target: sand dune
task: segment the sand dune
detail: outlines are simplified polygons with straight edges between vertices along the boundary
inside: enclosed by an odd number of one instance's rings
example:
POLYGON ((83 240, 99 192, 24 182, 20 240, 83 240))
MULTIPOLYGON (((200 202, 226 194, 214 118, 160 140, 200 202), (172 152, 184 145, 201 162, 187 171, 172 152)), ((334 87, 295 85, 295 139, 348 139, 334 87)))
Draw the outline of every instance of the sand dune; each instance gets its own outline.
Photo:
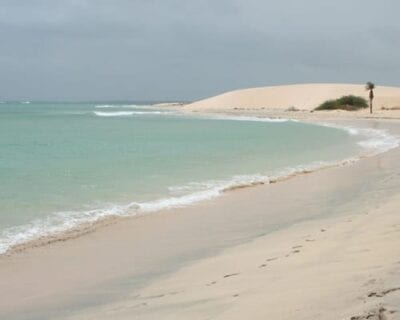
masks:
MULTIPOLYGON (((368 98, 368 93, 365 89, 365 85, 345 84, 300 84, 296 85, 290 85, 255 88, 232 91, 213 97, 195 102, 185 106, 185 109, 191 111, 196 110, 201 111, 228 110, 242 108, 286 109, 292 107, 304 110, 309 110, 313 109, 323 102, 329 99, 335 99, 345 95, 351 94, 368 98)), ((377 86, 375 93, 375 97, 374 104, 376 109, 387 108, 400 107, 400 87, 393 87, 377 86)))

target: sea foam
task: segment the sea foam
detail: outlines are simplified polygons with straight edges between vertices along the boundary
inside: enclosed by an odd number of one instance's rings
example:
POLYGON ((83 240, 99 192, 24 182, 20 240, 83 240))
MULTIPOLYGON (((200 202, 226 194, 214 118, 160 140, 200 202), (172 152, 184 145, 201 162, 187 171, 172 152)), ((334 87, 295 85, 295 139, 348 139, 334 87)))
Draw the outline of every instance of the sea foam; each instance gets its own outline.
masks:
POLYGON ((385 129, 363 128, 358 128, 350 126, 346 126, 329 123, 322 123, 323 126, 335 128, 343 130, 354 136, 360 136, 366 138, 358 142, 358 145, 362 147, 366 151, 368 155, 375 155, 386 152, 392 149, 396 148, 400 146, 400 138, 398 135, 394 135, 390 133, 385 129))
MULTIPOLYGON (((16 245, 49 236, 53 236, 88 223, 93 223, 105 218, 114 216, 119 217, 139 215, 162 210, 187 206, 203 201, 217 197, 227 191, 242 187, 279 181, 288 177, 317 170, 325 167, 350 164, 360 160, 360 155, 335 162, 313 162, 307 165, 296 166, 284 168, 270 175, 257 174, 251 175, 238 175, 226 180, 212 180, 200 182, 194 182, 169 188, 170 196, 152 201, 144 202, 133 202, 125 204, 108 204, 101 207, 88 210, 56 212, 45 219, 37 219, 25 225, 8 228, 0 233, 0 254, 5 253, 11 248, 16 245)), ((400 138, 380 129, 358 128, 325 123, 320 125, 338 128, 347 132, 352 135, 357 135, 364 138, 358 144, 370 155, 374 155, 388 151, 400 145, 400 138)), ((285 119, 277 119, 242 117, 217 116, 211 118, 244 121, 282 122, 291 120, 285 119)), ((117 112, 94 112, 98 116, 129 116, 134 114, 155 113, 143 111, 119 111, 117 112)))
POLYGON ((109 112, 95 111, 93 112, 96 116, 105 117, 115 117, 141 115, 156 115, 169 114, 169 112, 161 111, 121 111, 109 112))
POLYGON ((294 119, 280 118, 256 117, 254 116, 240 116, 221 114, 207 114, 203 116, 203 117, 207 119, 222 120, 238 121, 257 122, 273 122, 280 123, 292 121, 293 122, 297 122, 299 121, 294 119))
POLYGON ((119 108, 138 108, 149 107, 146 105, 138 105, 132 104, 126 105, 126 104, 124 105, 120 104, 122 105, 115 104, 117 105, 110 105, 106 104, 108 105, 96 105, 95 108, 102 109, 119 108))
POLYGON ((169 189, 172 196, 146 202, 132 202, 124 205, 118 204, 110 204, 100 208, 95 208, 90 210, 57 212, 45 219, 37 219, 28 224, 20 226, 9 228, 0 233, 0 254, 6 253, 11 248, 16 245, 45 237, 56 235, 89 223, 94 223, 102 219, 109 217, 121 217, 142 215, 163 210, 183 207, 193 205, 200 202, 218 197, 225 192, 239 188, 274 182, 301 173, 310 172, 324 167, 336 165, 342 163, 347 163, 356 161, 356 159, 347 159, 339 163, 319 162, 315 162, 305 166, 288 167, 281 170, 275 174, 270 176, 260 174, 252 175, 239 175, 226 180, 213 180, 201 182, 194 182, 180 186, 171 186, 169 189))

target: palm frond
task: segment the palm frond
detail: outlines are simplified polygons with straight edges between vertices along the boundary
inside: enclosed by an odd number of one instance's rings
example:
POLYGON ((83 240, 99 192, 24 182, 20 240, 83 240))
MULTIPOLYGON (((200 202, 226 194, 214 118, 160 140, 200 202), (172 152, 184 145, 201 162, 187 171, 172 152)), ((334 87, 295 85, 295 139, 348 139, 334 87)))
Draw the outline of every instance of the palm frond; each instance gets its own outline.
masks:
POLYGON ((375 89, 375 84, 371 82, 367 82, 365 87, 367 91, 368 90, 372 90, 375 89))

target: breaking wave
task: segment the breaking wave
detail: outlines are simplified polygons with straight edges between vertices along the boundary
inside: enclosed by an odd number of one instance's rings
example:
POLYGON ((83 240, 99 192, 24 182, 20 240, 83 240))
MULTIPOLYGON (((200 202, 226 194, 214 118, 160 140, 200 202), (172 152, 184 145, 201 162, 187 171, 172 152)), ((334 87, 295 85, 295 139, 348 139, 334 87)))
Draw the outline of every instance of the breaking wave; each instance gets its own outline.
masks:
MULTIPOLYGON (((169 188, 169 196, 149 202, 133 202, 125 204, 110 204, 102 207, 79 211, 67 211, 55 213, 45 219, 37 219, 28 224, 9 228, 0 233, 0 254, 4 254, 14 246, 41 238, 56 235, 89 223, 93 223, 108 217, 120 217, 140 215, 161 210, 186 206, 217 197, 227 191, 244 187, 275 182, 299 174, 314 171, 322 168, 353 163, 359 160, 359 156, 334 162, 315 162, 305 165, 284 168, 272 175, 257 174, 253 175, 238 175, 226 180, 214 180, 199 182, 194 182, 169 188)), ((358 128, 327 124, 321 124, 325 126, 333 127, 347 131, 350 135, 357 135, 363 138, 359 144, 368 155, 374 155, 388 151, 400 145, 400 137, 389 134, 386 130, 358 128)), ((103 117, 131 116, 135 115, 168 113, 163 111, 123 111, 107 112, 95 111, 94 115, 103 117)), ((229 119, 241 121, 252 121, 275 122, 292 121, 287 119, 277 119, 242 117, 222 117, 212 117, 218 119, 229 119)))

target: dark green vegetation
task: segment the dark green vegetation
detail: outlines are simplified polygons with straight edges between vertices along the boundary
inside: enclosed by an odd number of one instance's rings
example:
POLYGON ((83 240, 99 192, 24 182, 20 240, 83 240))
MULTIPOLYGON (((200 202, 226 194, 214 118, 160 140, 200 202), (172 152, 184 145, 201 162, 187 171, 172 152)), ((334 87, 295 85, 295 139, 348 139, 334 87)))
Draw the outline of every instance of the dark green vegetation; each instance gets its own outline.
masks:
POLYGON ((338 109, 352 111, 368 107, 368 103, 367 102, 364 98, 352 95, 348 95, 335 100, 329 100, 323 103, 314 110, 334 110, 338 109))

